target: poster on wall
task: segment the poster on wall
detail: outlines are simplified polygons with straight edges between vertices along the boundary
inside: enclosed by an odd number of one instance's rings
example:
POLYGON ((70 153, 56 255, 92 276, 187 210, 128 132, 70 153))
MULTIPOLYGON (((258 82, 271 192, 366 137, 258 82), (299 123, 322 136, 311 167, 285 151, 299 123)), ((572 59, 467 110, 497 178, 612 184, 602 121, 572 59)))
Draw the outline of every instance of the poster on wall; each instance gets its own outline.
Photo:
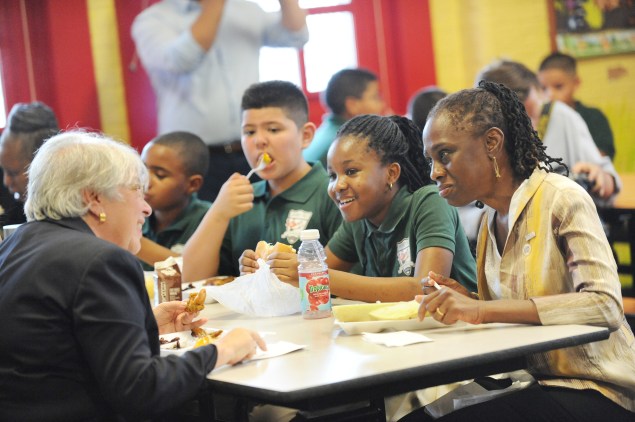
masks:
POLYGON ((580 58, 614 54, 635 52, 635 0, 552 0, 556 27, 556 42, 558 51, 580 58))

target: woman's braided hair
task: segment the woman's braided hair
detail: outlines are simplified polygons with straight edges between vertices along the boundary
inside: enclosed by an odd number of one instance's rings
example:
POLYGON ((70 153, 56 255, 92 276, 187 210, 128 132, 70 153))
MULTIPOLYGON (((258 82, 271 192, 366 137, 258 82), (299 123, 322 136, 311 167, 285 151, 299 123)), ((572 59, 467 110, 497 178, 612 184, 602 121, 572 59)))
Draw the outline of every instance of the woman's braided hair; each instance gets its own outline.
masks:
POLYGON ((485 81, 479 81, 478 88, 462 90, 439 101, 429 115, 428 120, 442 113, 449 118, 456 131, 468 131, 476 136, 480 136, 493 126, 502 130, 505 136, 505 146, 510 162, 514 176, 522 180, 528 178, 536 167, 540 167, 548 171, 552 171, 561 166, 566 167, 562 162, 562 158, 552 158, 546 154, 544 145, 533 128, 531 120, 527 114, 524 106, 515 93, 502 84, 485 81))
POLYGON ((356 138, 360 141, 367 141, 368 149, 375 151, 379 157, 382 165, 386 165, 395 162, 401 166, 401 173, 398 181, 401 186, 407 186, 410 192, 414 192, 421 187, 432 183, 430 176, 430 168, 423 155, 423 147, 419 129, 410 119, 397 115, 386 117, 375 115, 362 115, 352 118, 339 128, 337 139, 351 136, 356 138))

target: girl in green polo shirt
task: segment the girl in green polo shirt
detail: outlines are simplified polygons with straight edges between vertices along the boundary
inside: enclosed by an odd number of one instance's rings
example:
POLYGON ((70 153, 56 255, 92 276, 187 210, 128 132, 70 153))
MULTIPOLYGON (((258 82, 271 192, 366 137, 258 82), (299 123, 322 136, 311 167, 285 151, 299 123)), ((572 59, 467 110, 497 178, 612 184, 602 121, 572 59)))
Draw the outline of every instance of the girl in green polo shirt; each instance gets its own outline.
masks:
POLYGON ((410 119, 398 116, 385 117, 374 115, 364 115, 353 118, 342 126, 328 153, 329 195, 339 208, 344 221, 326 246, 327 262, 330 269, 331 291, 335 296, 370 302, 379 301, 407 301, 422 293, 421 279, 432 271, 451 277, 460 282, 471 291, 476 291, 475 263, 456 210, 440 197, 430 177, 430 168, 424 157, 419 130, 410 119), (356 266, 361 275, 350 272, 356 266))

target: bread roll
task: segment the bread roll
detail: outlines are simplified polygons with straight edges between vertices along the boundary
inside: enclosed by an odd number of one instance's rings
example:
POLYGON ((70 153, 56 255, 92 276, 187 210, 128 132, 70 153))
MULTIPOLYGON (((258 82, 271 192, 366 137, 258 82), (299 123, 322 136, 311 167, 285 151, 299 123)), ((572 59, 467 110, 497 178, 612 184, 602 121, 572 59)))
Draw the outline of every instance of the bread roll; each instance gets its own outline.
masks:
POLYGON ((260 241, 257 245, 255 251, 256 257, 261 258, 266 260, 268 256, 274 252, 296 253, 295 249, 289 245, 278 242, 274 245, 272 245, 265 241, 260 241))

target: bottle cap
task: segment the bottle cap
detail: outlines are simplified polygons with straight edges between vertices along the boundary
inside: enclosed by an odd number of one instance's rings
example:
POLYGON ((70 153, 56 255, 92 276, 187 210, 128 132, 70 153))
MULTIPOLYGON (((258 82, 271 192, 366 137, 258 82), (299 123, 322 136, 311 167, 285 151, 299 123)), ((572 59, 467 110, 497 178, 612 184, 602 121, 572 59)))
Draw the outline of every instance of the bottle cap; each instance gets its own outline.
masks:
POLYGON ((300 238, 302 241, 307 240, 318 240, 320 237, 319 230, 315 229, 310 229, 306 230, 303 230, 301 233, 300 238))

